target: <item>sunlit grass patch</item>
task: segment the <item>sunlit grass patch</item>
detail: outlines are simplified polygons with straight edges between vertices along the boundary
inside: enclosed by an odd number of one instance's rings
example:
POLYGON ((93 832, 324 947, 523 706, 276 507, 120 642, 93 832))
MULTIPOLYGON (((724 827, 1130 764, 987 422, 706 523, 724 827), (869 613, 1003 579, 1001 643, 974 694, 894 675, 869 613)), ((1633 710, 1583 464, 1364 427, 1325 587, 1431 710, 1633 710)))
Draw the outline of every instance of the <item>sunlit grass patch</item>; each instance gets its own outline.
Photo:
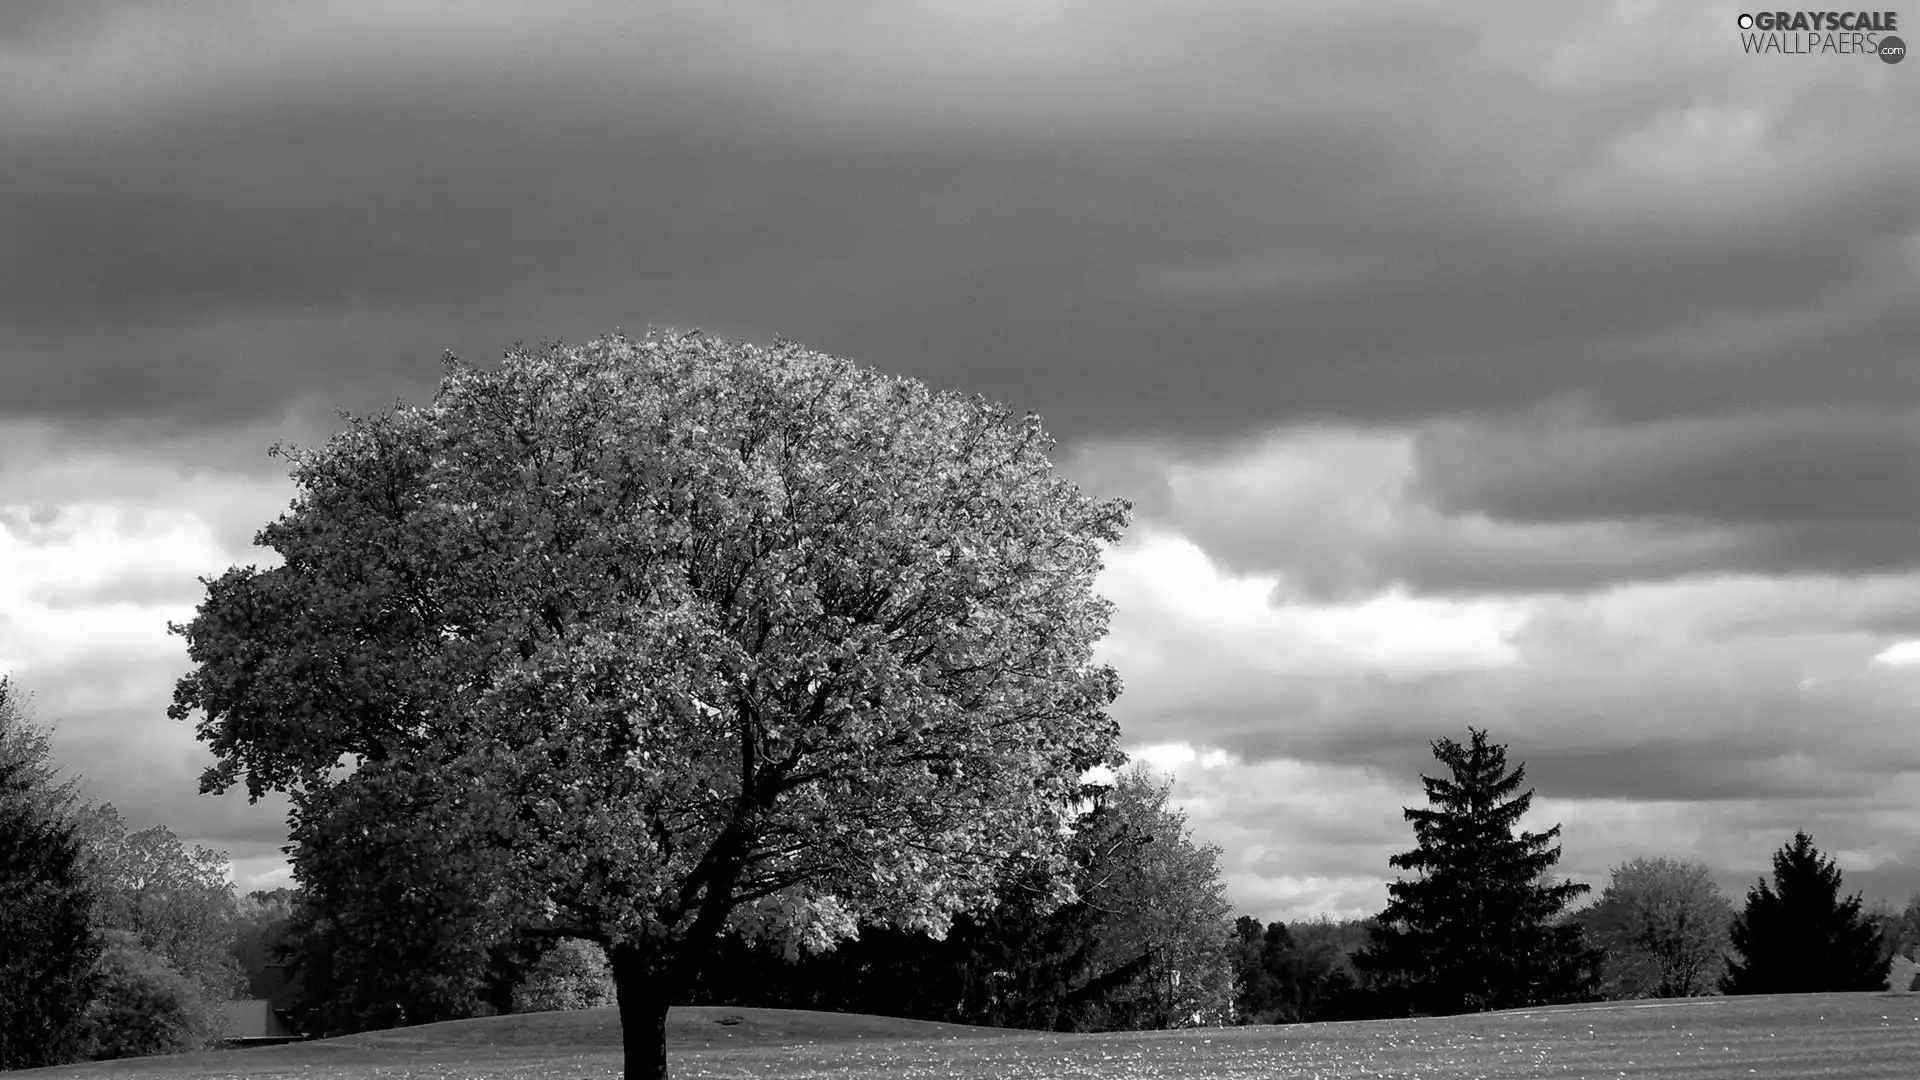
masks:
MULTIPOLYGON (((1863 993, 1611 1003, 1430 1019, 1080 1035, 1004 1031, 873 1017, 780 1010, 703 1008, 675 1010, 669 1024, 673 1071, 680 1080, 822 1080, 829 1078, 996 1080, 1349 1080, 1530 1080, 1537 1077, 1660 1077, 1672 1080, 1784 1080, 1815 1076, 1883 1080, 1920 1075, 1920 996, 1863 993)), ((283 1046, 106 1063, 17 1074, 35 1077, 287 1078, 341 1080, 582 1080, 620 1075, 618 1019, 611 1008, 472 1020, 283 1046)))

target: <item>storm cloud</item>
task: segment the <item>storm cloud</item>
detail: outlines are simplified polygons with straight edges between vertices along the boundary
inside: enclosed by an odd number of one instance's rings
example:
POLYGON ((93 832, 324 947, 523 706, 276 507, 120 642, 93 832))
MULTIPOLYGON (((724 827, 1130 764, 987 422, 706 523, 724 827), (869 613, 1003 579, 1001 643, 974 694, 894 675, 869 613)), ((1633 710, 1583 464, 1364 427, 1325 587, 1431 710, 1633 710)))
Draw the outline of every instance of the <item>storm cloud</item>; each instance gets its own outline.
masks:
POLYGON ((1062 440, 1056 461, 1088 489, 1134 500, 1140 522, 1101 580, 1117 609, 1105 652, 1129 687, 1117 708, 1130 744, 1178 774, 1202 836, 1224 844, 1236 902, 1267 917, 1376 905, 1432 739, 1478 724, 1509 742, 1566 826, 1570 866, 1588 877, 1631 855, 1698 852, 1736 882, 1803 821, 1885 893, 1920 887, 1920 760, 1906 716, 1920 670, 1888 660, 1920 636, 1920 139, 1920 83, 1871 57, 1744 56, 1729 8, 1678 3, 1312 6, 1223 0, 1175 5, 1126 0, 508 4, 86 1, 10 4, 0 24, 0 664, 31 689, 66 761, 137 824, 161 821, 233 850, 249 883, 277 880, 278 812, 193 794, 204 751, 163 710, 186 659, 165 625, 192 612, 200 576, 269 557, 249 541, 293 494, 269 445, 325 439, 338 416, 430 396, 445 352, 487 363, 509 345, 673 326, 764 342, 776 336, 1041 413, 1062 440))

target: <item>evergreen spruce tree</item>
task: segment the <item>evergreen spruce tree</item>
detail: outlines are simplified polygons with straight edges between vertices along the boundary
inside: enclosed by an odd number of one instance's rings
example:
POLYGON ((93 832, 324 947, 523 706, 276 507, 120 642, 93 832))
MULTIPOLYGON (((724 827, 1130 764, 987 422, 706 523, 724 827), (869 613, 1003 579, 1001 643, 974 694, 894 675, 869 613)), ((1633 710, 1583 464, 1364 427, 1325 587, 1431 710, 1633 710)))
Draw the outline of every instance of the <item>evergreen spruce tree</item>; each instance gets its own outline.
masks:
POLYGON ((1862 912, 1859 894, 1841 900, 1842 875, 1833 860, 1823 857, 1804 830, 1773 855, 1774 883, 1771 888, 1763 878, 1748 892, 1745 910, 1733 921, 1729 938, 1739 958, 1730 957, 1721 989, 1728 994, 1809 993, 1883 989, 1889 965, 1881 952, 1878 930, 1862 912))
POLYGON ((83 1057, 88 1046, 86 1011, 95 987, 94 965, 102 947, 91 925, 95 897, 79 868, 81 846, 66 812, 71 804, 72 781, 59 782, 48 759, 46 734, 25 722, 7 680, 0 677, 0 1071, 62 1064, 83 1057))
POLYGON ((1548 871, 1560 858, 1558 825, 1543 833, 1514 833, 1535 793, 1521 790, 1525 766, 1507 767, 1505 746, 1487 743, 1487 732, 1470 728, 1468 746, 1444 738, 1432 744, 1435 757, 1449 768, 1450 778, 1422 777, 1430 809, 1405 808, 1405 818, 1414 825, 1417 847, 1390 859, 1390 865, 1417 875, 1389 885, 1390 901, 1372 931, 1369 947, 1353 957, 1356 967, 1371 980, 1392 1013, 1438 1015, 1590 999, 1597 978, 1599 953, 1587 947, 1580 928, 1558 919, 1566 905, 1589 888, 1579 883, 1549 883, 1548 871))

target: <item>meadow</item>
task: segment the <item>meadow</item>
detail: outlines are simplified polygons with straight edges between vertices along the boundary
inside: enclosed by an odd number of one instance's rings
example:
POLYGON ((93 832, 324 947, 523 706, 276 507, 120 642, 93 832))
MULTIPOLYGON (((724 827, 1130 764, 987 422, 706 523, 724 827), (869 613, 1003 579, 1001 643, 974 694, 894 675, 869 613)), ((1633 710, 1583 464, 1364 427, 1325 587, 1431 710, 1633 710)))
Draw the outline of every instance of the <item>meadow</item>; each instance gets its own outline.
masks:
MULTIPOLYGON (((672 1069, 679 1080, 821 1080, 846 1077, 975 1080, 1183 1080, 1403 1078, 1410 1080, 1655 1077, 1677 1080, 1755 1080, 1820 1077, 1905 1080, 1920 1076, 1920 994, 1861 993, 1611 1003, 1512 1011, 1460 1017, 1137 1033, 1059 1035, 800 1011, 714 1008, 676 1009, 669 1020, 672 1069)), ((620 1075, 617 1017, 610 1008, 462 1021, 263 1048, 221 1051, 26 1071, 22 1077, 314 1080, 570 1080, 620 1075)))

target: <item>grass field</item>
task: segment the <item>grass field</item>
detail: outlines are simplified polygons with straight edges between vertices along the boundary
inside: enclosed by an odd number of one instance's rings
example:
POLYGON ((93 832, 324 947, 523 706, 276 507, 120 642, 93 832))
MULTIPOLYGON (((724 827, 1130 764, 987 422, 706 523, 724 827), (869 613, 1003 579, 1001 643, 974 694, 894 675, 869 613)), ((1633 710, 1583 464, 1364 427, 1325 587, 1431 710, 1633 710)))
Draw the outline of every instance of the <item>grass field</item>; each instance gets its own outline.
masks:
MULTIPOLYGON (((1699 999, 1674 1003, 1610 1003, 1432 1019, 1094 1035, 1056 1035, 783 1010, 700 1008, 675 1010, 670 1020, 671 1057, 675 1078, 790 1080, 850 1077, 976 1080, 1096 1080, 1252 1078, 1406 1078, 1412 1080, 1657 1077, 1673 1080, 1740 1080, 1833 1077, 1911 1080, 1920 1076, 1920 994, 1851 994, 1699 999)), ((341 1080, 566 1080, 619 1075, 618 1021, 610 1009, 471 1020, 272 1047, 124 1061, 18 1073, 22 1077, 341 1080)))

